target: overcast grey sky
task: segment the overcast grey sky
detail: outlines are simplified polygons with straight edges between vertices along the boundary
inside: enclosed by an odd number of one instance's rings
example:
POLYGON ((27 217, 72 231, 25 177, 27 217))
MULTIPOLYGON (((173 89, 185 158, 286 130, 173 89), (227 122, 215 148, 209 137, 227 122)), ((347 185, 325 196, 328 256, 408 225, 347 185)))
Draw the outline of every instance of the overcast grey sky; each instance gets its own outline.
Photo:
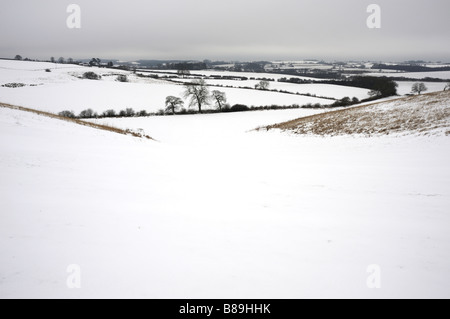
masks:
POLYGON ((157 59, 270 60, 314 58, 332 60, 348 60, 352 59, 390 61, 417 59, 450 61, 450 0, 219 0, 61 0, 0 0, 0 57, 12 57, 19 53, 24 57, 47 59, 51 56, 80 58, 157 59), (365 23, 369 15, 366 10, 371 3, 381 5, 381 29, 369 29, 365 23), (65 23, 69 15, 66 10, 71 3, 81 6, 81 29, 69 29, 65 23))

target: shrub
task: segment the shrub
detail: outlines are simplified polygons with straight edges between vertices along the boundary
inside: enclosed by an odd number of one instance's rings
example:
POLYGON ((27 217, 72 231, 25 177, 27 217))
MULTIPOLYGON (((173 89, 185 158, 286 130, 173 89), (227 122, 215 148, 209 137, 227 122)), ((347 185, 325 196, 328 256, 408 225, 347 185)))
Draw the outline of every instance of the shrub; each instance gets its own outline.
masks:
POLYGON ((124 82, 128 82, 128 78, 127 75, 121 74, 122 75, 118 75, 116 81, 126 83, 124 82))
POLYGON ((87 109, 87 110, 82 111, 79 116, 79 118, 85 119, 94 118, 98 117, 98 114, 96 113, 91 109, 87 109))
POLYGON ((136 112, 131 108, 127 108, 125 111, 127 117, 134 117, 136 114, 136 112))
POLYGON ((137 113, 137 116, 141 117, 145 117, 149 116, 148 112, 145 110, 141 110, 141 111, 137 113))
POLYGON ((27 85, 23 83, 8 83, 3 85, 2 86, 2 87, 11 88, 19 88, 24 87, 27 85))
POLYGON ((97 73, 91 72, 86 72, 83 74, 83 78, 93 80, 97 80, 101 79, 101 76, 96 74, 97 73))
POLYGON ((341 105, 343 106, 347 106, 351 105, 351 99, 348 97, 344 97, 344 98, 340 100, 341 105))
POLYGON ((115 111, 116 110, 111 109, 110 110, 106 110, 106 111, 102 113, 102 117, 116 117, 117 115, 115 111))
POLYGON ((68 118, 76 118, 76 116, 74 112, 73 111, 69 111, 65 110, 67 111, 63 111, 57 114, 60 116, 68 118))
POLYGON ((239 112, 248 111, 250 110, 248 106, 241 104, 237 104, 233 106, 228 110, 231 112, 239 112))
POLYGON ((121 110, 119 113, 119 117, 133 117, 137 114, 136 113, 132 108, 128 108, 124 110, 121 110))
POLYGON ((49 69, 45 69, 45 72, 50 73, 52 71, 49 69))

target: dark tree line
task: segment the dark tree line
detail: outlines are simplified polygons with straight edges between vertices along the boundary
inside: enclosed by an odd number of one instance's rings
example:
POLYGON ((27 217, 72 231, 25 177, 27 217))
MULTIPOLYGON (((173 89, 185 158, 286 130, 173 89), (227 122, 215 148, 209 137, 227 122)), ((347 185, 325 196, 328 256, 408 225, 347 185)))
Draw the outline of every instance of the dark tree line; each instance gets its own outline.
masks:
POLYGON ((378 64, 374 64, 371 69, 382 70, 393 70, 407 72, 424 72, 443 71, 450 71, 450 67, 427 67, 419 65, 394 65, 378 64))
POLYGON ((65 110, 57 114, 60 116, 68 118, 88 119, 101 118, 127 117, 143 117, 151 115, 151 114, 144 110, 137 112, 132 108, 127 108, 118 112, 112 109, 107 110, 100 114, 89 108, 89 109, 84 110, 77 115, 72 111, 65 110))
POLYGON ((384 77, 376 77, 360 76, 355 77, 342 81, 337 81, 333 80, 329 81, 322 81, 319 83, 327 84, 331 84, 345 86, 357 87, 371 90, 373 92, 373 96, 380 97, 378 98, 393 96, 397 95, 397 90, 398 84, 390 78, 384 77))

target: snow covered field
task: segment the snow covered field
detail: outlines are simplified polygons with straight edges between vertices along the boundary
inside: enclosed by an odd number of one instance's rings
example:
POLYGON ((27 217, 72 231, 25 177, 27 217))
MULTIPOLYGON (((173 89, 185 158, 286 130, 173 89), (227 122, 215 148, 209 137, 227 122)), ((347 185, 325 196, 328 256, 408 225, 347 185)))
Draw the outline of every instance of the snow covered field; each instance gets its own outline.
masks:
MULTIPOLYGON (((450 298, 450 172, 449 168, 450 140, 449 136, 398 136, 365 138, 354 136, 327 137, 296 136, 276 131, 252 131, 256 128, 327 111, 306 109, 98 120, 94 122, 144 132, 158 141, 152 141, 95 129, 0 106, 0 298, 211 298, 450 298), (374 265, 380 270, 381 289, 369 289, 366 281, 374 275, 366 271, 374 265), (73 278, 68 269, 79 269, 80 289, 69 289, 67 281, 73 278)), ((161 109, 166 95, 180 95, 183 87, 162 81, 132 78, 133 83, 117 83, 106 69, 90 69, 104 75, 102 81, 81 80, 73 76, 84 73, 86 68, 53 69, 49 74, 45 69, 56 65, 0 60, 0 85, 15 82, 43 85, 0 89, 0 101, 55 112, 66 109, 80 110, 91 107, 100 112, 108 108, 134 107, 138 111, 153 100, 161 109)), ((287 104, 281 97, 306 98, 301 96, 259 91, 226 89, 230 101, 253 105, 257 102, 287 104)), ((384 110, 399 103, 387 102, 384 110)))
MULTIPOLYGON (((323 84, 300 84, 276 82, 270 82, 269 90, 281 90, 293 93, 308 94, 315 95, 319 97, 325 97, 339 99, 346 97, 362 99, 366 99, 369 97, 368 93, 370 90, 359 88, 335 85, 323 84)), ((253 88, 261 81, 253 80, 244 81, 222 80, 211 80, 209 79, 205 82, 211 85, 217 85, 239 87, 248 87, 253 88)), ((193 81, 188 79, 183 80, 181 79, 177 81, 188 82, 193 81)), ((222 88, 217 88, 218 90, 222 90, 222 88)), ((326 104, 330 104, 329 100, 326 104)))
MULTIPOLYGON (((161 109, 165 109, 165 100, 167 96, 174 96, 183 97, 184 86, 165 81, 150 79, 140 78, 125 71, 62 65, 58 65, 50 63, 11 61, 0 61, 0 100, 5 103, 27 107, 35 108, 45 111, 57 113, 66 110, 72 110, 77 114, 86 109, 90 108, 99 113, 111 109, 118 111, 128 108, 132 108, 136 111, 145 110, 149 112, 156 112, 161 109), (98 81, 79 79, 82 74, 91 71, 103 76, 102 80, 98 81), (117 74, 128 74, 131 83, 121 83, 115 81, 117 74), (9 83, 22 83, 28 85, 20 88, 9 88, 1 86, 9 83), (50 68, 52 72, 45 72, 45 68, 50 68)), ((231 105, 238 104, 244 104, 251 106, 290 105, 296 104, 300 105, 320 103, 324 105, 331 104, 332 100, 270 92, 252 90, 221 88, 227 95, 228 101, 231 105)), ((360 93, 359 89, 353 89, 351 92, 360 93)), ((188 102, 184 107, 188 108, 188 102)))
MULTIPOLYGON (((261 78, 272 79, 276 81, 282 78, 296 78, 305 80, 309 80, 320 81, 320 79, 313 78, 300 76, 279 74, 271 73, 263 73, 241 72, 223 71, 211 70, 213 71, 207 70, 202 70, 198 71, 190 71, 190 74, 194 75, 213 76, 220 76, 225 77, 229 76, 238 78, 243 77, 259 79, 261 78)), ((158 73, 165 72, 177 74, 177 70, 144 70, 147 71, 153 71, 158 73)))
MULTIPOLYGON (((411 90, 413 85, 414 84, 418 82, 401 81, 397 81, 398 87, 396 92, 400 95, 412 94, 411 90)), ((443 91, 447 84, 448 83, 440 82, 423 82, 426 86, 429 89, 425 92, 439 92, 443 91)))
POLYGON ((198 115, 184 115, 157 117, 133 118, 117 118, 95 119, 89 121, 99 124, 103 124, 124 129, 130 128, 136 130, 143 130, 147 133, 151 133, 153 138, 166 144, 181 145, 186 145, 199 144, 208 147, 217 141, 221 141, 239 138, 248 131, 260 126, 286 121, 295 118, 318 114, 328 111, 321 109, 286 109, 288 110, 268 111, 261 111, 243 112, 238 115, 234 113, 226 113, 198 115))
POLYGON ((448 213, 450 202, 449 137, 323 138, 290 136, 276 132, 247 132, 255 127, 299 116, 298 110, 125 119, 124 126, 144 129, 160 142, 137 139, 0 107, 0 206, 0 297, 76 298, 81 297, 194 298, 294 298, 327 297, 384 298, 450 297, 450 217, 448 213), (69 289, 66 283, 72 274, 67 272, 69 265, 79 265, 81 289, 69 289), (377 265, 380 270, 381 289, 368 289, 369 265, 377 265))
POLYGON ((417 79, 424 79, 428 77, 431 78, 436 78, 446 80, 450 80, 450 71, 436 71, 432 72, 418 72, 402 73, 404 72, 384 73, 386 72, 380 73, 378 72, 365 74, 365 75, 370 76, 376 76, 397 77, 403 77, 417 79))

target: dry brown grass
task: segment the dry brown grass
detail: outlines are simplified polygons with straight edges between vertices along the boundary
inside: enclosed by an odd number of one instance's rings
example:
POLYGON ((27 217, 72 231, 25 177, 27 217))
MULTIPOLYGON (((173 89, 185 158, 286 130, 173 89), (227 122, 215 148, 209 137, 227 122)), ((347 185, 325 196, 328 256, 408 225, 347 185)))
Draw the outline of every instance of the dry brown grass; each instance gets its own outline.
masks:
POLYGON ((261 128, 265 130, 278 129, 285 131, 289 131, 299 134, 308 134, 324 136, 347 135, 354 135, 359 134, 368 136, 377 135, 388 135, 398 133, 415 133, 426 135, 433 131, 441 130, 444 134, 449 135, 450 121, 450 91, 425 94, 420 96, 413 96, 399 99, 389 102, 383 102, 347 109, 329 112, 301 118, 286 122, 261 128))
POLYGON ((106 125, 102 125, 84 121, 79 119, 74 119, 65 117, 55 114, 24 107, 12 105, 10 104, 0 103, 0 107, 8 108, 16 110, 33 113, 38 115, 47 117, 59 120, 65 121, 92 128, 111 132, 124 135, 130 135, 135 137, 148 139, 153 140, 150 136, 134 132, 128 129, 125 130, 118 128, 106 125))

